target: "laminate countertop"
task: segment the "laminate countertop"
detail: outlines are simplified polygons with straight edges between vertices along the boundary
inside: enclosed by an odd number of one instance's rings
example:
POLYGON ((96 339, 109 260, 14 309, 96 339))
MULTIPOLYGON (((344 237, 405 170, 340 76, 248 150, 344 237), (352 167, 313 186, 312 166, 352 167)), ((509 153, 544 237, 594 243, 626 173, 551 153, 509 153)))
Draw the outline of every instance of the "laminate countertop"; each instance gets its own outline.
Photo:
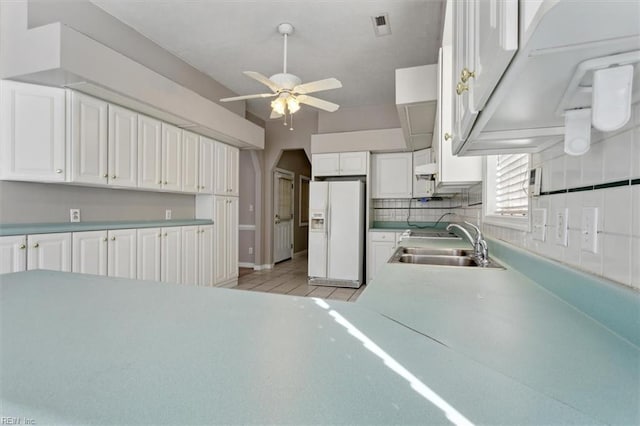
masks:
POLYGON ((0 276, 0 396, 2 416, 32 419, 39 424, 120 424, 124 423, 169 424, 452 424, 639 424, 639 349, 513 270, 477 271, 387 264, 356 303, 247 292, 231 289, 196 287, 48 271, 32 271, 0 276))

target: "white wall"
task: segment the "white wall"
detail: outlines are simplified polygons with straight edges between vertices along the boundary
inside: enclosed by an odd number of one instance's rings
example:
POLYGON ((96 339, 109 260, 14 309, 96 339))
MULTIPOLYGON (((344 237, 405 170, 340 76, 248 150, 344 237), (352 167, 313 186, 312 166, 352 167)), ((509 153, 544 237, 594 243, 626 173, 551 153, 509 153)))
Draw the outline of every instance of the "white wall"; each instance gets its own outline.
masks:
POLYGON ((318 114, 318 133, 325 133, 344 132, 364 130, 399 128, 400 126, 397 109, 394 104, 387 105, 369 106, 348 108, 342 107, 337 111, 332 113, 320 111, 318 114))

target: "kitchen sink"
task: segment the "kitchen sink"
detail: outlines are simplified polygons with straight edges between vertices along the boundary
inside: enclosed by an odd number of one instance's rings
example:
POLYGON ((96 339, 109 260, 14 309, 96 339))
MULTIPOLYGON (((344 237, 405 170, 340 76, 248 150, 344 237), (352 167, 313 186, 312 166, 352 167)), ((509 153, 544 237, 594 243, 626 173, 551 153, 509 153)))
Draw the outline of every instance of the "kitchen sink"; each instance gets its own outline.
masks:
POLYGON ((399 247, 389 261, 389 263, 415 264, 426 265, 452 266, 455 267, 473 267, 483 269, 487 268, 492 269, 505 269, 490 258, 488 265, 482 265, 480 261, 474 256, 472 250, 460 249, 431 248, 417 247, 399 247))

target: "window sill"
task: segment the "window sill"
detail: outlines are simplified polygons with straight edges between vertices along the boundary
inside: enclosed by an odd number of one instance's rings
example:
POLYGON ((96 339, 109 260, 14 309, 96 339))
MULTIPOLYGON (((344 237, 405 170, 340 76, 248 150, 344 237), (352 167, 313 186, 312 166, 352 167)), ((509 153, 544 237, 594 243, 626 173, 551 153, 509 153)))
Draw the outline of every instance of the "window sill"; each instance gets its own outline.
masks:
POLYGON ((530 229, 529 217, 511 217, 496 215, 485 215, 483 218, 483 223, 485 224, 497 226, 524 231, 528 232, 530 229))

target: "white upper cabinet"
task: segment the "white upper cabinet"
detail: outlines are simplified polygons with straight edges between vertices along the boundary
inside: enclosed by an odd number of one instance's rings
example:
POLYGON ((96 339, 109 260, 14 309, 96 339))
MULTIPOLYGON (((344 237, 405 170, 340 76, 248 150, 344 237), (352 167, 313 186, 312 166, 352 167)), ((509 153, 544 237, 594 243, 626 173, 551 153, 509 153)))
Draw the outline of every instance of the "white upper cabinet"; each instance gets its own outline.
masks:
POLYGON ((6 236, 0 237, 0 274, 16 272, 20 272, 26 270, 26 257, 27 253, 26 246, 26 235, 20 235, 18 236, 6 236))
POLYGON ((137 187, 138 151, 138 114, 133 111, 110 104, 108 108, 108 179, 109 184, 121 187, 137 187))
POLYGON ((93 184, 108 184, 108 151, 107 136, 108 104, 101 100, 76 92, 70 92, 70 141, 71 163, 71 181, 93 184))
POLYGON ((162 188, 166 190, 175 191, 182 191, 182 151, 181 146, 182 132, 180 128, 164 123, 162 123, 162 177, 163 183, 162 188))
POLYGON ((137 230, 137 246, 136 250, 137 254, 136 258, 137 268, 137 280, 147 280, 160 281, 161 277, 161 250, 162 234, 160 228, 146 228, 137 230))
POLYGON ((411 152, 406 153, 371 154, 371 169, 373 186, 372 191, 372 198, 411 198, 413 185, 413 156, 411 152))
POLYGON ((64 89, 5 81, 0 81, 0 173, 3 179, 32 181, 61 182, 66 180, 65 96, 64 89))
POLYGON ((138 115, 138 186, 142 188, 157 189, 162 188, 162 151, 161 122, 146 116, 138 115))
POLYGON ((367 166, 368 152, 347 152, 343 153, 312 154, 312 171, 314 176, 332 176, 363 175, 367 175, 367 166))
POLYGON ((199 192, 200 183, 199 182, 199 164, 200 138, 197 134, 186 131, 182 131, 182 192, 188 192, 195 193, 199 192))
MULTIPOLYGON (((109 230, 107 234, 108 241, 107 272, 108 276, 132 279, 136 279, 137 273, 137 231, 134 229, 124 229, 122 230, 109 230)), ((154 238, 158 239, 155 235, 154 238)))
POLYGON ((53 270, 67 272, 71 272, 72 259, 71 258, 71 246, 72 242, 71 233, 55 233, 51 234, 38 234, 28 235, 27 240, 28 249, 27 258, 27 270, 42 269, 53 270))
POLYGON ((107 231, 88 231, 86 232, 74 232, 72 236, 72 272, 107 276, 107 262, 108 246, 107 231))
POLYGON ((229 195, 238 196, 239 192, 239 151, 238 149, 219 142, 215 142, 215 180, 214 193, 218 195, 229 195))
POLYGON ((215 156, 215 142, 212 140, 204 137, 200 137, 199 162, 199 185, 198 193, 211 194, 214 192, 214 178, 215 156))

